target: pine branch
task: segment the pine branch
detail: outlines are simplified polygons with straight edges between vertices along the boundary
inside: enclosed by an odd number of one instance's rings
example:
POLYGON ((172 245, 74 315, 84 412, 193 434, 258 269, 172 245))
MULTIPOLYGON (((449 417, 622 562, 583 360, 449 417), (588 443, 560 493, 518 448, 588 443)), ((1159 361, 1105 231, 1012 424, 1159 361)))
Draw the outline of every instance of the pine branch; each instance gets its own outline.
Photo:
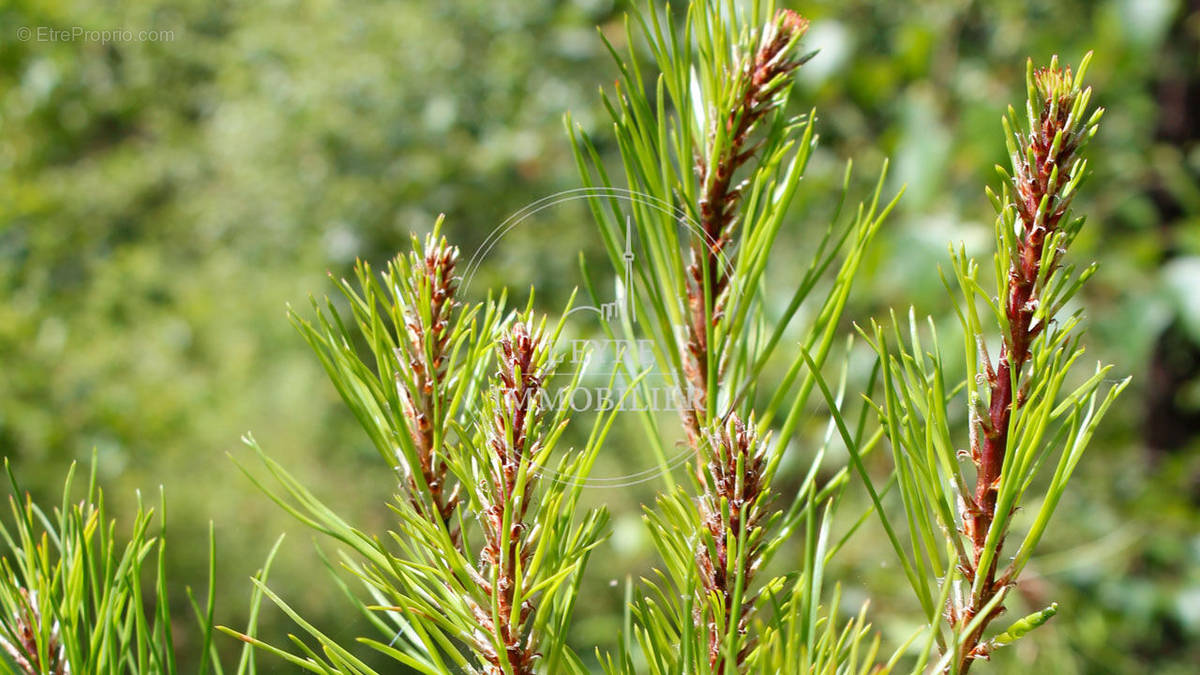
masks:
MULTIPOLYGON (((408 429, 416 448, 419 466, 434 512, 456 543, 460 534, 453 522, 453 513, 459 501, 460 485, 447 490, 448 473, 442 445, 448 426, 444 420, 453 394, 448 369, 451 358, 450 341, 455 332, 451 324, 458 302, 455 296, 457 281, 454 274, 459 254, 458 248, 449 246, 445 237, 439 238, 439 226, 425 238, 423 256, 415 240, 405 269, 398 276, 402 286, 403 311, 406 331, 401 345, 412 376, 398 379, 404 395, 404 411, 408 421, 408 429)), ((408 481, 412 505, 422 511, 419 486, 411 475, 408 481)))
MULTIPOLYGON (((613 97, 606 99, 628 185, 612 185, 595 146, 580 129, 572 129, 577 159, 586 186, 635 194, 629 219, 614 200, 590 199, 614 269, 621 270, 625 224, 631 221, 648 262, 635 280, 637 326, 647 326, 658 358, 671 368, 680 391, 682 431, 695 458, 692 493, 677 487, 667 464, 660 459, 667 491, 645 517, 665 568, 646 581, 658 601, 635 602, 631 609, 638 644, 663 672, 773 672, 770 665, 784 663, 776 652, 784 635, 815 616, 821 585, 795 587, 796 597, 813 604, 796 623, 772 604, 789 581, 781 577, 760 582, 755 574, 803 521, 813 521, 815 508, 800 495, 830 497, 844 481, 844 472, 824 487, 817 487, 824 450, 818 451, 793 503, 785 510, 769 509, 770 482, 784 452, 799 431, 816 378, 795 349, 783 354, 789 325, 806 301, 815 320, 801 329, 803 349, 811 351, 818 370, 830 354, 853 281, 870 241, 896 202, 882 202, 883 175, 872 198, 843 220, 840 200, 828 228, 818 234, 814 256, 795 281, 785 310, 770 313, 763 303, 768 264, 780 233, 791 224, 790 208, 816 142, 815 114, 790 117, 787 112, 795 70, 810 58, 797 50, 809 23, 793 11, 776 11, 774 2, 732 3, 691 1, 683 25, 649 7, 629 21, 627 56, 612 51, 622 74, 613 97), (659 69, 649 80, 642 74, 635 25, 659 69), (759 416, 754 412, 765 386, 774 388, 759 416), (758 436, 778 423, 774 444, 758 436)), ((801 649, 818 661, 842 662, 832 651, 824 652, 813 639, 801 649)), ((849 188, 848 167, 841 200, 849 188)), ((640 338, 625 327, 626 339, 640 338)))
POLYGON ((710 363, 723 364, 722 355, 709 353, 717 346, 709 344, 709 331, 719 322, 724 311, 730 280, 725 268, 726 251, 734 240, 743 185, 733 185, 735 174, 755 153, 757 146, 750 143, 750 137, 762 119, 785 104, 791 74, 808 59, 794 55, 795 46, 808 28, 808 21, 792 10, 782 10, 764 30, 756 53, 744 55, 733 86, 730 104, 722 114, 714 117, 703 148, 696 148, 696 172, 701 188, 698 206, 701 241, 693 242, 687 272, 687 302, 689 313, 683 368, 688 382, 687 408, 684 412, 686 432, 694 449, 698 447, 702 430, 708 421, 708 403, 711 395, 710 363))
MULTIPOLYGON (((160 673, 172 675, 178 672, 174 639, 187 633, 177 616, 171 615, 165 561, 165 498, 160 495, 159 525, 154 527, 155 509, 144 507, 139 493, 132 519, 119 525, 108 517, 103 493, 97 483, 95 456, 83 496, 73 489, 77 466, 73 463, 67 473, 61 502, 45 511, 18 482, 7 460, 3 463, 10 485, 10 517, 0 523, 0 671, 22 675, 67 675, 160 673)), ((202 656, 199 673, 223 672, 212 643, 214 598, 215 548, 210 527, 209 554, 209 593, 203 607, 187 592, 201 635, 188 635, 198 642, 202 656)), ((241 656, 246 659, 251 649, 247 645, 241 656)))
POLYGON ((489 653, 490 673, 524 675, 534 673, 534 661, 540 656, 535 650, 535 636, 527 631, 526 623, 534 609, 534 600, 530 598, 514 604, 529 591, 517 593, 523 583, 519 570, 527 568, 533 551, 535 531, 527 522, 528 510, 538 483, 538 474, 528 472, 531 461, 544 444, 540 435, 545 409, 541 402, 548 358, 543 328, 530 328, 525 322, 516 322, 500 340, 497 352, 499 367, 491 392, 492 417, 486 445, 493 454, 483 513, 484 545, 480 555, 479 570, 482 592, 493 600, 490 608, 474 606, 476 619, 484 630, 499 638, 505 654, 489 653))
MULTIPOLYGON (((1007 199, 1002 208, 1016 213, 1016 231, 1004 232, 1002 238, 1010 242, 1003 308, 1003 340, 994 371, 982 350, 989 400, 985 415, 973 408, 972 457, 976 466, 976 486, 963 533, 970 538, 974 551, 968 578, 983 577, 968 607, 951 618, 963 626, 969 625, 1013 578, 996 579, 997 563, 1006 536, 1003 530, 995 534, 995 546, 988 547, 989 533, 995 519, 1000 481, 1010 440, 1012 415, 1026 406, 1029 387, 1047 373, 1025 370, 1033 343, 1055 317, 1046 308, 1047 281, 1056 275, 1065 249, 1081 223, 1063 223, 1087 163, 1076 155, 1083 145, 1096 131, 1102 108, 1084 120, 1091 89, 1082 89, 1082 77, 1089 59, 1085 59, 1078 76, 1073 76, 1070 67, 1060 68, 1055 57, 1048 68, 1033 70, 1031 61, 1028 79, 1029 130, 1014 135, 1012 126, 1006 122, 1012 161, 1011 192, 1005 191, 1007 199)), ((975 659, 987 656, 988 647, 979 643, 989 623, 1005 609, 998 602, 966 636, 959 649, 957 672, 966 673, 975 659)))
MULTIPOLYGON (((1054 615, 1047 610, 1018 621, 996 639, 984 639, 992 622, 1005 611, 1005 600, 1035 548, 1097 426, 1128 379, 1102 390, 1110 366, 1098 365, 1094 374, 1070 391, 1065 386, 1073 365, 1081 356, 1080 313, 1061 317, 1062 310, 1096 269, 1093 265, 1079 273, 1062 258, 1084 222, 1068 212, 1087 167, 1079 152, 1096 130, 1102 111, 1087 113, 1092 90, 1082 87, 1089 54, 1076 75, 1053 60, 1047 69, 1028 68, 1027 130, 1019 132, 1012 109, 1004 120, 1013 173, 998 168, 1005 181, 999 195, 988 190, 997 211, 996 294, 987 291, 978 279, 979 265, 960 248, 951 248, 954 275, 962 295, 954 299, 966 356, 965 392, 969 414, 969 451, 957 452, 946 404, 960 389, 949 385, 936 331, 928 320, 931 347, 922 344, 922 332, 911 311, 906 332, 893 315, 891 332, 874 322, 863 334, 879 355, 884 384, 884 399, 873 403, 890 443, 912 548, 903 545, 872 487, 873 503, 928 620, 930 641, 943 651, 934 671, 964 673, 998 647, 1008 644, 1054 615), (1044 463, 1057 450, 1060 454, 1032 523, 1008 565, 999 564, 1016 513, 1044 463), (994 360, 987 350, 988 323, 981 318, 980 307, 987 307, 1003 340, 994 360), (969 460, 974 472, 960 465, 969 460)), ((858 462, 859 473, 870 487, 869 477, 858 462)))
MULTIPOLYGON (((753 644, 745 639, 754 605, 753 598, 740 598, 738 589, 748 589, 761 563, 764 541, 761 530, 767 511, 770 489, 766 483, 767 441, 758 439, 753 420, 748 425, 734 414, 727 422, 706 433, 702 449, 705 455, 705 490, 699 499, 701 520, 708 541, 697 550, 696 561, 699 567, 701 587, 705 597, 718 597, 723 614, 715 617, 709 628, 708 651, 711 673, 725 673, 726 636, 735 635, 738 642, 733 650, 738 672, 742 672, 745 660, 753 644)), ((695 620, 700 623, 704 618, 703 597, 695 610, 695 620)))
POLYGON ((355 269, 356 285, 344 279, 337 283, 350 308, 350 320, 344 320, 333 303, 312 301, 315 317, 312 321, 290 311, 291 320, 318 356, 330 379, 387 464, 401 473, 404 496, 409 506, 427 520, 443 528, 452 544, 460 544, 461 527, 455 514, 461 500, 461 484, 455 482, 447 462, 456 430, 471 412, 489 359, 489 349, 476 338, 492 330, 503 311, 503 301, 469 305, 459 302, 455 275, 459 251, 441 235, 441 216, 423 242, 414 235, 409 253, 396 256, 379 275, 366 262, 359 261, 355 269), (369 348, 368 358, 358 351, 360 342, 369 348))

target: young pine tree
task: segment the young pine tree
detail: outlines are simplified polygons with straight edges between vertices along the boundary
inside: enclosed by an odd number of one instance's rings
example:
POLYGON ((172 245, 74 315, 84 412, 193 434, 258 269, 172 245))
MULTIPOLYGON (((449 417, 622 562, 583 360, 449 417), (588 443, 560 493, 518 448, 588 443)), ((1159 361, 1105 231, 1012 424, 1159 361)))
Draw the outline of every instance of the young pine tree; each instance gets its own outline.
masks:
MULTIPOLYGON (((830 224, 814 236, 812 256, 800 272, 769 267, 816 140, 814 115, 791 112, 793 76, 811 56, 800 49, 808 21, 771 3, 695 0, 682 18, 650 9, 630 15, 625 55, 611 48, 621 74, 615 91, 605 97, 626 181, 615 187, 593 142, 580 128, 570 128, 576 159, 613 267, 624 271, 626 226, 635 232, 644 256, 626 291, 635 316, 607 329, 610 337, 648 341, 680 394, 675 431, 647 404, 638 364, 620 361, 650 449, 662 465, 663 492, 644 517, 661 564, 633 590, 616 652, 598 656, 608 673, 721 673, 889 672, 897 667, 961 673, 1052 617, 1053 605, 988 636, 1101 418, 1125 382, 1104 389, 1108 367, 1078 381, 1069 372, 1080 356, 1079 314, 1061 315, 1094 267, 1077 274, 1064 255, 1083 223, 1068 212, 1087 165, 1078 155, 1097 127, 1082 77, 1056 65, 1029 73, 1028 129, 1018 130, 1015 113, 1005 122, 1013 165, 997 195, 996 293, 981 286, 976 261, 953 249, 953 272, 962 294, 955 305, 967 351, 965 382, 956 387, 933 332, 926 352, 916 322, 861 331, 880 358, 867 397, 855 420, 842 411, 850 370, 843 360, 836 393, 822 377, 838 340, 842 312, 869 243, 896 202, 881 204, 883 175, 871 199, 842 218, 850 170, 830 224), (848 484, 849 467, 826 466, 826 448, 835 435, 844 443, 919 602, 925 626, 882 664, 864 612, 840 619, 840 590, 826 593, 826 566, 869 513, 835 538, 831 521, 848 484), (792 495, 772 487, 786 451, 796 452, 814 387, 833 413, 828 435, 812 445, 808 465, 792 495), (896 470, 881 490, 871 482, 863 459, 887 438, 896 470), (965 450, 957 450, 949 410, 961 392, 970 415, 965 450), (677 484, 664 448, 679 437, 692 459, 683 485, 677 484), (1039 504, 1007 563, 1002 565, 1018 506, 1039 504), (892 490, 899 491, 910 544, 905 546, 884 502, 892 490), (777 274, 793 292, 779 308, 766 303, 777 274), (642 45, 653 58, 653 79, 640 62, 642 45), (771 565, 783 550, 798 551, 796 560, 771 565), (866 419, 873 408, 883 428, 871 433, 866 419), (1043 484, 1047 459, 1056 469, 1043 484)), ((503 299, 469 306, 456 296, 455 251, 435 233, 379 276, 360 264, 357 285, 340 283, 352 319, 346 323, 334 304, 315 305, 316 321, 295 320, 398 483, 395 530, 375 537, 347 524, 260 450, 260 457, 280 487, 267 492, 298 519, 346 546, 340 562, 366 586, 356 601, 377 633, 359 642, 418 672, 585 673, 588 665, 566 642, 585 563, 605 534, 606 514, 579 508, 581 491, 617 408, 599 416, 584 448, 556 453, 571 408, 547 406, 544 387, 558 364, 552 353, 563 324, 505 311, 503 299)), ((258 588, 302 626, 316 648, 296 638, 296 653, 239 636, 312 673, 374 673, 364 660, 308 623, 261 583, 258 588)))

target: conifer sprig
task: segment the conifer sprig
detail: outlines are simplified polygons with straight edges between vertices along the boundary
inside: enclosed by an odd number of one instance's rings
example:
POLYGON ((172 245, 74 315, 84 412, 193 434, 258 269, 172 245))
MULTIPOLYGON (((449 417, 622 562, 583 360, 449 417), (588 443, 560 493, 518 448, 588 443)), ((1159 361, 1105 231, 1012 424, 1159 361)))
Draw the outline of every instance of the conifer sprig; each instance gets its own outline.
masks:
POLYGON ((721 373, 717 371, 710 382, 709 365, 712 361, 719 370, 725 360, 715 344, 710 351, 709 333, 724 312, 730 280, 724 260, 727 247, 732 243, 739 217, 738 204, 747 181, 735 184, 735 174, 754 156, 761 142, 751 143, 751 135, 764 117, 786 104, 792 73, 812 56, 796 56, 795 47, 808 28, 808 21, 791 10, 782 10, 763 31, 757 51, 744 54, 722 114, 714 115, 703 148, 696 148, 696 174, 701 187, 698 207, 700 232, 692 243, 687 274, 687 300, 689 312, 684 364, 688 382, 690 407, 684 411, 687 434, 694 447, 699 443, 701 430, 707 422, 710 388, 720 385, 721 373))
MULTIPOLYGON (((457 377, 460 373, 451 370, 451 339, 455 337, 459 324, 455 318, 457 281, 454 274, 460 250, 449 245, 445 237, 440 237, 440 219, 432 232, 426 237, 423 252, 414 240, 410 256, 397 258, 397 271, 389 276, 398 283, 405 319, 402 348, 409 367, 396 373, 396 381, 403 390, 404 409, 417 454, 420 471, 436 516, 441 519, 454 539, 458 539, 458 531, 451 520, 458 502, 460 485, 448 486, 449 474, 446 466, 444 445, 454 385, 451 374, 457 377)), ((420 507, 419 486, 411 476, 408 483, 416 506, 420 507)))
MULTIPOLYGON (((560 451, 558 443, 569 421, 569 400, 580 374, 553 396, 544 385, 559 364, 553 353, 563 323, 548 327, 530 311, 502 317, 499 302, 465 308, 446 324, 454 283, 449 274, 455 250, 437 238, 437 229, 426 245, 392 265, 379 281, 360 264, 360 291, 342 283, 356 320, 349 329, 332 304, 318 310, 316 324, 295 318, 335 383, 390 467, 404 471, 392 510, 399 523, 385 537, 369 535, 345 522, 248 438, 275 485, 250 477, 299 521, 342 544, 341 565, 365 585, 361 594, 350 594, 379 634, 359 641, 398 662, 423 673, 473 672, 513 675, 587 671, 565 641, 581 576, 591 550, 603 539, 608 515, 602 510, 582 511, 578 498, 616 410, 598 417, 584 449, 560 451), (430 466, 463 487, 454 500, 453 527, 432 509, 434 491, 421 462, 427 420, 434 431, 430 466), (372 370, 351 345, 361 338, 377 365, 372 370), (435 415, 425 417, 421 409, 427 399, 435 415)), ((298 654, 255 640, 255 645, 313 673, 375 673, 352 651, 307 622, 283 599, 262 585, 260 590, 303 628, 320 649, 302 645, 298 654)))
MULTIPOLYGON (((590 136, 567 121, 584 187, 597 190, 590 203, 614 268, 621 271, 627 216, 641 249, 632 289, 639 332, 623 326, 623 339, 652 338, 655 361, 672 373, 684 404, 680 412, 686 437, 695 452, 708 425, 734 411, 748 420, 765 371, 781 373, 757 417, 761 425, 780 424, 775 441, 786 447, 803 419, 813 381, 799 356, 778 349, 803 305, 815 320, 800 328, 801 342, 823 365, 835 341, 837 325, 867 247, 896 201, 881 202, 883 174, 872 198, 844 217, 849 168, 830 223, 814 232, 815 250, 782 311, 765 311, 764 298, 768 261, 783 229, 795 225, 790 209, 817 140, 814 113, 796 115, 789 108, 795 70, 813 56, 799 50, 808 22, 768 0, 735 7, 734 3, 709 0, 689 3, 683 25, 651 6, 631 13, 626 28, 627 53, 610 48, 621 74, 614 92, 604 94, 625 173, 625 185, 615 187, 590 136), (646 44, 658 73, 644 73, 640 46, 646 44)), ((669 488, 673 488, 662 431, 649 438, 669 488)), ((646 413, 647 427, 658 430, 659 420, 646 413)))
MULTIPOLYGON (((755 604, 747 592, 762 561, 762 550, 765 544, 762 526, 767 516, 771 495, 767 477, 766 438, 760 441, 752 419, 748 425, 734 414, 727 422, 708 432, 703 446, 705 455, 704 490, 699 498, 701 523, 704 533, 704 545, 698 548, 696 557, 703 596, 717 598, 718 614, 709 619, 708 655, 711 672, 724 672, 727 635, 746 636, 755 604)), ((754 643, 740 638, 732 656, 739 670, 754 643)), ((694 610, 697 621, 704 621, 703 603, 694 610)))
MULTIPOLYGON (((950 622, 968 626, 1005 587, 1015 583, 1015 565, 997 579, 997 562, 1007 534, 1009 519, 1019 504, 1010 499, 1004 519, 996 517, 1009 448, 1031 437, 1014 437, 1022 428, 1012 424, 1012 417, 1043 401, 1054 386, 1045 382, 1081 353, 1075 340, 1067 347, 1077 317, 1072 317, 1065 327, 1057 325, 1057 313, 1095 268, 1089 268, 1079 280, 1071 281, 1071 269, 1060 270, 1062 257, 1084 223, 1084 218, 1070 219, 1069 207, 1086 172, 1087 161, 1077 154, 1097 130, 1103 108, 1089 113, 1091 89, 1082 86, 1091 53, 1087 54, 1074 77, 1069 66, 1061 69, 1055 56, 1048 67, 1035 70, 1029 60, 1027 79, 1027 130, 1020 132, 1014 110, 1004 121, 1013 170, 998 199, 1000 214, 998 243, 1003 249, 997 270, 1008 269, 1001 291, 1002 311, 999 323, 1003 338, 994 370, 981 338, 977 342, 989 399, 985 412, 973 404, 971 457, 977 471, 974 498, 964 497, 966 515, 965 533, 972 541, 973 557, 966 577, 973 583, 970 603, 948 609, 950 622), (1065 365, 1046 358, 1071 353, 1065 365)), ((989 622, 1004 609, 999 603, 961 641, 957 663, 959 673, 966 672, 976 658, 986 658, 992 646, 980 642, 989 622)), ((1021 461, 1020 453, 1012 453, 1011 461, 1021 461)))
POLYGON ((874 403, 892 448, 912 550, 904 546, 878 499, 876 507, 943 655, 937 670, 964 674, 977 661, 1043 622, 1018 621, 1002 640, 985 640, 988 627, 1005 609, 1005 600, 1041 537, 1073 471, 1103 415, 1129 379, 1104 387, 1110 367, 1098 365, 1093 375, 1069 388, 1072 366, 1083 355, 1080 312, 1062 316, 1064 306, 1095 271, 1094 264, 1079 273, 1062 259, 1085 220, 1070 216, 1069 207, 1087 170, 1079 152, 1096 131, 1102 111, 1088 112, 1091 90, 1082 85, 1090 53, 1076 75, 1053 60, 1047 69, 1027 68, 1027 127, 1022 131, 1011 108, 1004 122, 1013 172, 998 169, 1004 180, 999 194, 988 191, 997 211, 994 295, 978 280, 978 265, 960 249, 951 249, 953 271, 962 296, 955 299, 966 355, 966 378, 961 387, 952 386, 931 320, 927 352, 916 319, 910 315, 907 332, 894 317, 892 330, 875 324, 863 332, 881 357, 885 395, 874 403), (999 564, 1017 512, 1044 463, 1058 453, 1058 461, 1035 515, 1008 565, 999 564), (946 405, 962 388, 970 418, 967 450, 957 451, 946 405), (999 333, 1000 347, 995 361, 990 357, 986 342, 999 333), (981 318, 980 306, 991 311, 988 323, 981 318))
POLYGON ((363 260, 355 266, 357 286, 346 280, 336 282, 350 308, 350 322, 345 322, 334 302, 312 300, 314 320, 290 311, 291 320, 317 354, 338 391, 387 463, 401 474, 408 501, 417 512, 444 528, 451 541, 458 542, 462 525, 454 515, 462 492, 448 466, 449 443, 453 442, 456 427, 464 424, 475 407, 491 356, 487 338, 503 318, 504 298, 479 304, 465 304, 458 300, 456 270, 459 251, 441 235, 441 216, 423 242, 414 235, 409 253, 396 256, 379 275, 363 260), (365 356, 359 351, 364 343, 369 353, 365 356))
MULTIPOLYGON (((627 30, 628 54, 613 53, 622 74, 614 94, 605 98, 621 155, 630 201, 596 197, 591 205, 618 270, 627 208, 643 251, 635 282, 637 326, 649 328, 659 363, 669 366, 681 391, 683 434, 696 459, 690 491, 677 489, 664 461, 663 472, 668 489, 646 517, 665 568, 646 584, 661 602, 635 602, 632 621, 644 631, 629 637, 662 672, 778 672, 779 663, 758 648, 786 632, 787 612, 773 605, 790 581, 756 579, 756 573, 803 520, 815 518, 814 495, 829 499, 846 474, 818 487, 821 450, 789 507, 771 510, 771 477, 804 418, 814 382, 797 350, 788 355, 777 349, 801 306, 809 302, 813 322, 800 328, 802 346, 822 365, 831 352, 842 310, 867 246, 895 202, 881 204, 883 176, 872 199, 844 222, 840 200, 832 221, 818 236, 812 260, 799 277, 787 277, 795 290, 783 311, 767 311, 764 301, 768 259, 790 217, 789 210, 816 141, 814 114, 796 116, 789 109, 795 70, 813 56, 799 50, 809 22, 791 10, 776 10, 775 3, 690 2, 682 27, 652 7, 633 14, 627 30), (659 72, 652 81, 644 79, 638 46, 646 43, 659 72), (823 295, 812 293, 827 276, 832 278, 823 295)), ((584 184, 612 195, 612 184, 590 139, 578 128, 571 131, 584 184)), ((653 415, 645 415, 651 446, 661 459, 666 437, 653 415)), ((815 602, 822 590, 819 583, 796 586, 796 597, 815 602)), ((624 338, 638 339, 627 323, 624 338)))
MULTIPOLYGON (((184 628, 171 613, 167 581, 165 528, 160 515, 165 512, 165 498, 159 510, 142 506, 140 495, 132 521, 121 525, 109 517, 102 491, 97 485, 95 457, 82 496, 74 493, 76 464, 68 470, 61 503, 44 511, 19 484, 7 460, 3 463, 10 487, 11 520, 0 525, 0 672, 13 675, 138 675, 146 672, 173 675, 179 671, 174 641, 184 628)), ((194 634, 200 647, 199 673, 224 673, 213 642, 215 547, 210 527, 209 546, 209 589, 201 604, 186 590, 199 630, 194 634)), ((255 664, 250 646, 244 648, 236 674, 253 673, 255 664)), ((262 597, 257 593, 251 601, 253 613, 262 597)), ((266 579, 270 558, 259 578, 266 579)), ((253 640, 254 621, 246 631, 253 640)))
POLYGON ((975 414, 972 458, 978 471, 973 501, 969 501, 969 527, 978 563, 995 510, 997 483, 1002 470, 1012 410, 1023 405, 1030 380, 1022 371, 1029 358, 1031 345, 1054 315, 1038 311, 1043 289, 1041 282, 1054 276, 1066 247, 1083 221, 1070 222, 1060 238, 1056 238, 1087 163, 1075 154, 1095 131, 1103 109, 1097 110, 1085 124, 1080 117, 1086 113, 1090 90, 1080 90, 1080 81, 1086 69, 1086 59, 1076 80, 1072 78, 1070 67, 1060 69, 1055 59, 1049 67, 1030 72, 1029 129, 1027 134, 1013 133, 1015 119, 1004 118, 1013 170, 1001 209, 1016 211, 1015 229, 1010 240, 1000 242, 1010 249, 1004 296, 1004 336, 994 371, 986 351, 980 351, 989 391, 987 414, 975 414))
POLYGON ((587 445, 583 449, 559 451, 559 441, 569 422, 570 405, 563 405, 578 382, 579 373, 558 392, 550 392, 545 383, 555 376, 560 361, 554 350, 564 324, 549 326, 527 309, 504 328, 494 341, 496 367, 474 423, 474 433, 467 433, 451 467, 468 489, 464 506, 480 524, 476 561, 461 560, 469 576, 454 601, 469 611, 474 623, 471 633, 485 673, 581 672, 583 664, 565 642, 583 570, 591 551, 604 537, 608 514, 600 508, 580 513, 579 500, 589 472, 604 441, 615 410, 597 417, 587 445))
MULTIPOLYGON (((1009 441, 1011 416, 1027 404, 1032 384, 1046 372, 1035 365, 1032 372, 1023 372, 1035 341, 1055 319, 1055 301, 1046 283, 1056 277, 1062 256, 1083 223, 1083 219, 1070 220, 1067 211, 1086 170, 1086 160, 1076 154, 1096 131, 1103 108, 1087 116, 1091 90, 1081 88, 1090 53, 1074 78, 1069 67, 1059 68, 1056 56, 1048 67, 1034 70, 1030 61, 1028 79, 1028 130, 1017 131, 1014 111, 1004 121, 1013 171, 1000 202, 1003 226, 1000 244, 1008 247, 1007 279, 1003 288, 1003 339, 994 370, 981 341, 979 352, 989 395, 986 413, 973 405, 971 458, 976 468, 976 485, 973 498, 963 497, 967 514, 965 531, 972 541, 973 553, 968 579, 983 575, 972 602, 964 611, 951 610, 951 622, 969 623, 1000 589, 996 586, 997 552, 1003 547, 1005 531, 1000 530, 990 551, 987 540, 995 517, 1001 477, 1009 441)), ((958 660, 961 673, 975 656, 986 656, 986 649, 978 649, 979 636, 991 619, 985 619, 963 645, 967 653, 958 660)), ((1000 604, 992 612, 997 616, 1004 607, 1000 604)), ((1002 586, 1013 580, 1000 579, 1002 586)))
POLYGON ((539 477, 539 472, 528 473, 545 449, 543 424, 546 412, 544 382, 551 366, 543 326, 531 327, 518 320, 500 340, 497 351, 498 371, 488 397, 491 406, 485 447, 491 452, 486 486, 479 496, 483 507, 483 543, 479 565, 481 591, 492 601, 487 606, 473 605, 476 618, 484 632, 494 635, 501 648, 487 653, 491 673, 506 673, 505 666, 517 675, 533 674, 535 661, 539 656, 534 635, 528 634, 525 626, 535 606, 532 588, 524 585, 521 570, 528 568, 537 533, 527 521, 539 477))

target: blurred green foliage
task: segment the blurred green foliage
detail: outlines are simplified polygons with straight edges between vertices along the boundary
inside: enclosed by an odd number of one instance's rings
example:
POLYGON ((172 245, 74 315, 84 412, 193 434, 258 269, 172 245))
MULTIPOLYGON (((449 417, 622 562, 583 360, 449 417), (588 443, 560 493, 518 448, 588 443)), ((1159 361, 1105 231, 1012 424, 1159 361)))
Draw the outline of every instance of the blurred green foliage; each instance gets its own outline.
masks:
MULTIPOLYGON (((448 233, 469 253, 510 213, 542 196, 579 185, 560 118, 567 110, 609 152, 595 87, 612 83, 614 72, 593 27, 620 41, 622 5, 611 0, 482 0, 370 2, 148 0, 136 3, 11 0, 0 8, 0 450, 42 495, 53 495, 69 461, 96 451, 113 510, 133 511, 132 490, 166 486, 174 579, 195 584, 205 575, 207 522, 216 521, 220 587, 218 620, 236 626, 270 539, 293 525, 240 477, 225 456, 248 429, 353 522, 379 526, 393 485, 284 315, 284 306, 330 290, 322 272, 346 275, 355 257, 383 261, 445 211, 448 233), (38 28, 76 28, 170 31, 170 40, 109 42, 39 39, 38 28)), ((798 99, 817 107, 822 141, 776 260, 785 280, 790 248, 803 248, 830 208, 846 159, 853 157, 865 181, 891 156, 893 188, 908 185, 899 210, 879 237, 850 314, 858 319, 912 303, 921 312, 946 312, 937 273, 948 240, 962 240, 976 253, 990 246, 990 208, 982 192, 1005 157, 999 119, 1008 102, 1021 100, 1025 59, 1077 61, 1088 48, 1097 50, 1089 76, 1107 116, 1090 153, 1094 176, 1075 206, 1090 217, 1073 254, 1102 264, 1083 301, 1092 323, 1087 346, 1135 380, 1085 460, 1021 592, 1032 609, 1059 600, 1059 616, 1011 654, 998 654, 997 672, 1026 668, 1034 657, 1046 672, 1191 672, 1200 658, 1200 162, 1200 3, 1195 0, 1024 0, 1019 2, 828 0, 794 5, 814 21, 808 43, 822 52, 802 70, 798 99)), ((532 227, 513 232, 488 258, 472 288, 535 283, 555 298, 570 292, 555 252, 598 243, 564 211, 559 238, 532 227)), ((888 640, 902 633, 903 590, 875 532, 863 530, 842 560, 850 607, 869 594, 888 640)), ((312 576, 325 574, 309 541, 292 540, 277 560, 274 585, 317 623, 335 625, 347 607, 312 576)), ((622 564, 647 559, 633 494, 611 542, 622 564)), ((617 595, 598 599, 577 630, 582 641, 612 634, 617 595)))

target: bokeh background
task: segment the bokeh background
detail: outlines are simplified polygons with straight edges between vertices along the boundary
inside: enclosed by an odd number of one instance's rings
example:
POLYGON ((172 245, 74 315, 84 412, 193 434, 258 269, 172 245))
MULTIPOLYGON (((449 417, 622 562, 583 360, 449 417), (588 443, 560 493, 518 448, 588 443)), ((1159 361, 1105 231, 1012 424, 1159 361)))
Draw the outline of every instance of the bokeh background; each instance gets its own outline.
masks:
MULTIPOLYGON (((313 541, 249 484, 230 460, 246 430, 354 523, 383 532, 393 483, 283 312, 331 289, 326 274, 347 275, 356 257, 383 262, 446 212, 448 234, 469 251, 509 214, 537 198, 579 185, 561 118, 568 110, 611 156, 597 90, 615 77, 594 27, 621 43, 623 3, 612 0, 455 0, 447 2, 144 0, 138 3, 6 0, 0 8, 0 447, 36 496, 55 497, 68 463, 98 454, 100 476, 116 512, 128 512, 136 492, 167 491, 171 567, 182 609, 182 584, 204 585, 208 522, 217 527, 220 622, 240 625, 254 572, 276 534, 289 531, 272 585, 320 626, 351 636, 355 618, 324 575, 313 541), (167 30, 171 39, 108 43, 22 39, 20 28, 167 30)), ((1057 598, 1061 616, 995 663, 994 672, 1042 672, 1191 673, 1200 659, 1200 3, 1195 0, 847 1, 795 3, 814 23, 807 43, 821 51, 798 78, 799 110, 817 107, 821 146, 775 266, 785 274, 833 198, 846 158, 856 161, 856 189, 871 183, 885 156, 893 160, 888 190, 908 190, 877 242, 848 314, 859 320, 895 307, 944 316, 947 302, 935 269, 952 239, 986 254, 993 214, 982 190, 1005 157, 999 119, 1008 103, 1022 100, 1026 56, 1042 64, 1055 52, 1070 64, 1094 48, 1090 80, 1107 114, 1089 153, 1093 175, 1075 206, 1090 218, 1072 256, 1102 264, 1081 301, 1090 319, 1089 352, 1135 378, 1082 464, 1021 594, 1032 604, 1057 598)), ((615 513, 612 552, 588 586, 575 640, 602 644, 613 635, 620 600, 604 581, 651 562, 637 516, 644 493, 606 495, 615 513)), ((886 544, 867 527, 843 556, 840 576, 854 602, 871 597, 885 642, 906 634, 905 591, 886 544)), ((555 250, 589 246, 577 223, 556 238, 516 231, 474 283, 563 285, 555 250)), ((277 637, 289 628, 277 611, 268 611, 265 633, 277 637)))

